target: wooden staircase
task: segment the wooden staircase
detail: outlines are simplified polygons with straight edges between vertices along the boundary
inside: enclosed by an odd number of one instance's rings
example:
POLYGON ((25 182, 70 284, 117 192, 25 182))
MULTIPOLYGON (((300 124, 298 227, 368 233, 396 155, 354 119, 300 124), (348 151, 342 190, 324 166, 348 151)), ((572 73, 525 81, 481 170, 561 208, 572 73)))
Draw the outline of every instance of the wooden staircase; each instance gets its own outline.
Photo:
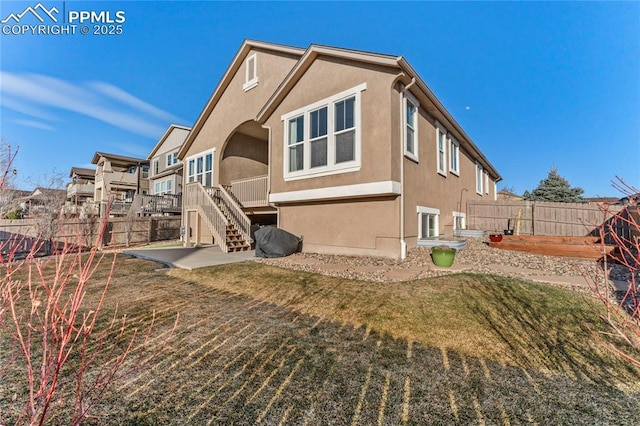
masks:
POLYGON ((226 242, 227 252, 236 252, 247 251, 251 249, 251 245, 250 242, 246 241, 240 232, 232 222, 225 212, 221 208, 221 211, 229 223, 226 226, 226 242))
POLYGON ((237 252, 251 250, 250 228, 251 222, 231 195, 223 187, 203 187, 199 182, 186 184, 183 198, 185 210, 192 210, 197 211, 203 222, 213 236, 215 242, 223 252, 237 252))

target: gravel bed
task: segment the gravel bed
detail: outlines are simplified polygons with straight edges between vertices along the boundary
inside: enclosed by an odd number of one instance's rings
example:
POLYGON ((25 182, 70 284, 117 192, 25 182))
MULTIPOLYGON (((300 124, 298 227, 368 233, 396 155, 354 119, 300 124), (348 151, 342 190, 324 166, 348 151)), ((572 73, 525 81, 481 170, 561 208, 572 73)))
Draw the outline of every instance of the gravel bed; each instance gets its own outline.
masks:
MULTIPOLYGON (((466 272, 483 273, 522 278, 529 278, 533 276, 584 276, 590 278, 600 275, 603 267, 593 260, 538 255, 489 247, 484 239, 468 239, 466 248, 457 253, 454 265, 459 268, 450 270, 436 267, 431 260, 429 248, 418 247, 409 251, 407 258, 403 261, 377 257, 332 255, 307 253, 299 253, 283 258, 257 260, 263 263, 295 270, 319 273, 330 276, 379 282, 390 282, 403 280, 397 276, 404 272, 413 279, 446 275, 464 268, 466 272), (523 268, 527 271, 520 271, 514 268, 523 268), (339 265, 346 265, 342 269, 339 265)), ((629 274, 627 270, 619 265, 614 265, 609 275, 611 279, 628 280, 629 274)), ((583 291, 588 288, 588 281, 585 277, 585 284, 574 289, 583 291)))

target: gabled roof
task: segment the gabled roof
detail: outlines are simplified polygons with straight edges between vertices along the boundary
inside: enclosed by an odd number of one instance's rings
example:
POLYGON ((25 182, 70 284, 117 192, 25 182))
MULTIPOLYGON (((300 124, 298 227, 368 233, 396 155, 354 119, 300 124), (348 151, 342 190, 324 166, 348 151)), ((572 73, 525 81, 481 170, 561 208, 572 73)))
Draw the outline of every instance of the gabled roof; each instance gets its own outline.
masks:
POLYGON ((284 53, 293 55, 302 56, 306 49, 259 41, 246 39, 243 43, 212 94, 205 107, 198 117, 178 154, 178 159, 183 159, 187 151, 202 128, 204 124, 234 76, 251 50, 256 48, 271 51, 284 53))
POLYGON ((115 160, 126 163, 139 164, 147 164, 149 163, 148 159, 125 156, 114 154, 102 152, 96 152, 92 160, 92 164, 97 164, 100 158, 102 157, 115 160))
POLYGON ((498 180, 503 179, 495 168, 484 155, 417 73, 406 60, 403 56, 389 55, 313 44, 309 47, 287 76, 257 115, 256 120, 263 125, 275 110, 319 56, 326 56, 394 68, 399 71, 406 86, 412 86, 409 90, 425 105, 434 106, 426 109, 449 130, 453 130, 462 146, 475 157, 492 176, 498 180))
POLYGON ((174 124, 171 124, 147 157, 148 160, 152 159, 155 154, 162 145, 167 138, 173 131, 175 129, 180 129, 184 130, 189 131, 192 129, 190 127, 182 126, 174 124))
POLYGON ((74 175, 83 176, 94 176, 96 171, 95 169, 84 168, 78 167, 72 167, 69 174, 69 177, 73 177, 74 175))
POLYGON ((61 197, 66 197, 67 193, 65 189, 57 189, 41 187, 37 187, 27 196, 23 199, 49 199, 61 197))

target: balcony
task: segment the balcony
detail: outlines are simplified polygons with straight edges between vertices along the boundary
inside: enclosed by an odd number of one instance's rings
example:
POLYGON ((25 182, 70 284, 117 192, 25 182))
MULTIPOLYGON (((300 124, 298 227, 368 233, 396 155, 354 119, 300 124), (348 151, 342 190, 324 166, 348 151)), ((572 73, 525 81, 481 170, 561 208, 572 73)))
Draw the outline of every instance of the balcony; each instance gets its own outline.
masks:
POLYGON ((77 195, 80 196, 93 196, 95 187, 95 183, 73 183, 67 186, 67 197, 69 198, 77 195))
POLYGON ((228 187, 233 195, 243 208, 247 208, 264 207, 269 206, 268 199, 268 175, 259 176, 231 181, 230 185, 228 187))

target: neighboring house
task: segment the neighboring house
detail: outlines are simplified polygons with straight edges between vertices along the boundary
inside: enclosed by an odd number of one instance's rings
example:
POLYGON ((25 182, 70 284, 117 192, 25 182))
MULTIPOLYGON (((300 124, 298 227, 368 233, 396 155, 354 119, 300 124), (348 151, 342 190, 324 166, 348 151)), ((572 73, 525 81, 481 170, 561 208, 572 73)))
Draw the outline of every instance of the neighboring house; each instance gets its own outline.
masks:
POLYGON ((79 216, 98 215, 97 205, 94 201, 95 185, 95 169, 76 167, 72 167, 69 176, 72 180, 67 185, 66 189, 67 193, 66 198, 66 202, 62 209, 61 213, 66 216, 79 216))
POLYGON ((404 258, 407 249, 417 246, 420 241, 452 236, 454 231, 465 227, 465 204, 468 199, 496 199, 496 183, 502 177, 403 57, 314 45, 303 49, 255 41, 245 41, 195 123, 178 155, 185 165, 183 195, 183 225, 186 230, 185 243, 218 243, 226 251, 245 249, 249 245, 251 224, 272 223, 303 238, 303 251, 357 255, 373 255, 404 258))
POLYGON ((175 194, 182 194, 183 163, 178 159, 178 153, 184 142, 191 128, 171 124, 147 158, 150 162, 150 194, 154 195, 175 194))
POLYGON ((65 201, 67 192, 63 189, 54 189, 50 188, 36 187, 29 195, 22 198, 21 201, 21 206, 24 212, 23 217, 28 218, 32 218, 45 215, 50 216, 57 216, 65 201))
POLYGON ((96 170, 87 168, 76 167, 72 167, 69 176, 71 178, 71 182, 67 184, 67 202, 77 206, 82 204, 85 202, 93 202, 95 190, 95 176, 96 170))
POLYGON ((96 164, 94 201, 100 204, 101 216, 106 211, 106 207, 111 203, 110 210, 111 215, 127 214, 135 196, 149 193, 149 163, 147 159, 124 156, 101 152, 96 152, 92 160, 92 164, 96 164))

